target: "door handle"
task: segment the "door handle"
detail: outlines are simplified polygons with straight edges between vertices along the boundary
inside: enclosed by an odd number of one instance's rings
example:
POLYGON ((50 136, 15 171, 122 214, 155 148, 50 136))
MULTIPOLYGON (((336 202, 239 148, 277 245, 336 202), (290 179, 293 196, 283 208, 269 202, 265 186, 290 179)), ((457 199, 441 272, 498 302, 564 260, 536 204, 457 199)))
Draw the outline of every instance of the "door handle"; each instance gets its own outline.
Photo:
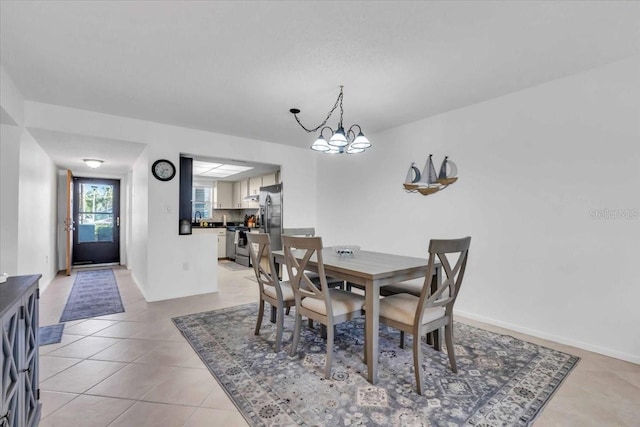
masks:
POLYGON ((120 216, 116 217, 116 224, 119 228, 120 224, 120 217, 118 217, 120 216))

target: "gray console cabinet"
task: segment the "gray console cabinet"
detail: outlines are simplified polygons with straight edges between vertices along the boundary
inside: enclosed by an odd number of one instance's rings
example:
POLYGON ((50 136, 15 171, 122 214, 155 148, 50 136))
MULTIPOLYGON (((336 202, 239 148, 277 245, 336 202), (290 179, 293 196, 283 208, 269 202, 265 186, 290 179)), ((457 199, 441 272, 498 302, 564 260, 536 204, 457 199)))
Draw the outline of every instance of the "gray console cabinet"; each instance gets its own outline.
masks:
POLYGON ((38 328, 39 280, 42 275, 12 276, 4 283, 0 283, 0 329, 2 336, 0 359, 0 371, 2 375, 0 394, 0 426, 19 427, 30 427, 39 425, 41 409, 39 383, 38 347, 39 343, 38 328))

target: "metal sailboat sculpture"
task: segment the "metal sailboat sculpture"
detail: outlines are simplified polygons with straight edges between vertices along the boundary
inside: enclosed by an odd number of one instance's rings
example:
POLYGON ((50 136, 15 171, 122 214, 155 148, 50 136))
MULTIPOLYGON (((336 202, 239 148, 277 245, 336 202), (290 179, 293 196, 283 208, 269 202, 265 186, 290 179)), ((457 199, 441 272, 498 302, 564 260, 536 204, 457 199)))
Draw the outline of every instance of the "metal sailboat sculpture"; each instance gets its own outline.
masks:
POLYGON ((411 163, 405 181, 403 185, 405 190, 409 192, 418 192, 424 195, 432 194, 443 189, 457 181, 457 165, 446 156, 441 166, 438 175, 433 164, 432 155, 430 154, 421 173, 415 166, 415 163, 411 163))

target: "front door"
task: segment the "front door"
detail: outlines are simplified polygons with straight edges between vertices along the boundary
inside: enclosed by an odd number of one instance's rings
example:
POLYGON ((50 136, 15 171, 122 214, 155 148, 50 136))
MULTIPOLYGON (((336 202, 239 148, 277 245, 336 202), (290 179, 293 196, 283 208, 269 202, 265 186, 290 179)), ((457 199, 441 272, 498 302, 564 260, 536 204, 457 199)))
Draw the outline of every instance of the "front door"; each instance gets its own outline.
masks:
POLYGON ((116 263, 120 262, 119 251, 119 231, 120 227, 119 200, 119 180, 111 180, 107 179, 74 177, 74 190, 73 205, 75 229, 73 236, 73 265, 85 265, 107 263, 116 263))

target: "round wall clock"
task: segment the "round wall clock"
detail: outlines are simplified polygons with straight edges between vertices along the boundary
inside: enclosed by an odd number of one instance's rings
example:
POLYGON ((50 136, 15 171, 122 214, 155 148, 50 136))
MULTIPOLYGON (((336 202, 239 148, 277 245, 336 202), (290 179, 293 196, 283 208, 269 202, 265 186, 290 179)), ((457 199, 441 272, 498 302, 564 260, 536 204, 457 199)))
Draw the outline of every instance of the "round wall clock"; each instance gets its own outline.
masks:
POLYGON ((172 180, 176 173, 176 168, 174 164, 170 161, 165 159, 161 159, 154 162, 151 169, 152 173, 154 177, 161 181, 167 181, 172 180))

